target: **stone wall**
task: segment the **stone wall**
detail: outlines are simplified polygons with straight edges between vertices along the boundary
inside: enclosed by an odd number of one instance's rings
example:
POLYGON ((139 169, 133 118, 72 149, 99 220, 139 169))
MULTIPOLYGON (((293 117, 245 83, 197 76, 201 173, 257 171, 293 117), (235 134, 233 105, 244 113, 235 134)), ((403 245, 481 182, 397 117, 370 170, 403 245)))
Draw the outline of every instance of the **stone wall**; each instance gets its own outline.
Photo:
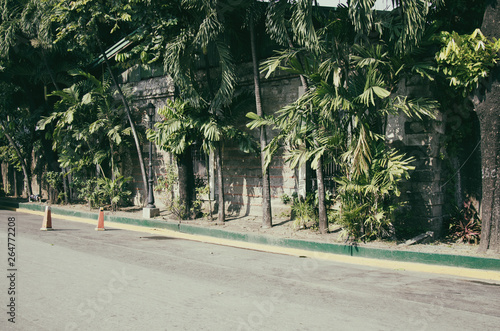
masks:
MULTIPOLYGON (((403 114, 396 116, 388 116, 386 131, 386 139, 389 144, 399 149, 409 157, 415 158, 412 164, 415 169, 410 172, 410 180, 403 184, 401 200, 409 202, 397 215, 397 222, 408 228, 409 232, 417 232, 434 231, 436 236, 442 235, 443 226, 443 214, 444 208, 443 179, 441 151, 442 142, 445 132, 445 120, 442 113, 438 113, 435 120, 420 120, 416 118, 409 118, 403 114)), ((420 84, 419 78, 412 81, 402 81, 398 90, 407 95, 429 96, 430 92, 424 84, 420 84)))
MULTIPOLYGON (((437 235, 441 234, 444 211, 444 202, 443 184, 445 180, 442 169, 442 142, 445 131, 445 119, 441 113, 436 120, 423 121, 402 116, 388 117, 386 125, 386 138, 390 144, 415 158, 415 170, 411 171, 411 179, 404 184, 401 199, 409 202, 398 217, 400 222, 409 224, 416 230, 433 230, 437 235)), ((234 216, 251 215, 260 216, 262 201, 260 159, 259 153, 249 154, 241 152, 235 144, 227 143, 224 148, 223 160, 224 186, 227 213, 234 216)), ((289 210, 290 206, 284 205, 281 198, 284 194, 291 195, 295 192, 304 196, 311 182, 310 173, 304 168, 292 170, 285 164, 283 156, 277 155, 273 160, 270 169, 272 205, 274 217, 289 210)), ((164 106, 166 99, 173 96, 174 90, 171 78, 161 76, 146 78, 151 72, 142 73, 138 67, 127 72, 122 76, 124 85, 135 97, 135 108, 139 110, 150 101, 158 107, 164 106)), ((262 100, 265 114, 272 114, 283 106, 296 100, 301 90, 300 78, 284 74, 262 80, 262 100)), ((232 113, 241 129, 248 130, 245 125, 248 121, 245 115, 251 111, 255 112, 252 72, 250 65, 239 66, 238 94, 248 94, 249 98, 245 105, 232 113)), ((421 85, 418 80, 402 82, 400 89, 403 94, 426 95, 430 93, 425 85, 421 85)), ((131 151, 130 162, 124 164, 124 168, 134 168, 132 174, 136 180, 136 204, 143 200, 141 196, 140 173, 131 151)), ((172 163, 172 158, 168 154, 157 152, 154 161, 156 175, 161 175, 166 164, 172 163)), ((212 194, 211 198, 215 200, 218 189, 215 185, 213 164, 213 157, 210 157, 208 173, 212 194)), ((207 175, 203 165, 200 175, 207 175)), ((147 146, 144 146, 144 155, 147 159, 147 146)), ((251 132, 257 139, 258 130, 251 132)), ((268 132, 268 140, 272 136, 273 132, 268 132)))
MULTIPOLYGON (((237 146, 228 142, 225 147, 223 156, 224 188, 226 203, 226 209, 229 215, 261 215, 262 200, 260 158, 260 154, 247 154, 240 151, 237 146)), ((133 109, 141 114, 143 120, 137 125, 143 132, 148 124, 144 111, 145 106, 151 101, 157 109, 164 106, 168 98, 172 98, 175 90, 171 78, 167 76, 162 76, 161 71, 149 71, 137 66, 122 73, 121 80, 125 91, 133 96, 133 109)), ((279 75, 273 78, 262 81, 262 100, 265 114, 270 114, 287 104, 296 100, 299 92, 300 80, 296 77, 285 75, 279 75)), ((273 214, 278 215, 282 212, 289 210, 289 206, 283 205, 281 198, 284 193, 289 195, 299 190, 300 182, 305 180, 304 176, 299 178, 299 171, 291 170, 285 165, 282 156, 276 156, 270 168, 273 214)), ((238 94, 248 94, 248 101, 232 115, 236 118, 235 123, 239 124, 240 129, 247 130, 246 125, 248 121, 245 114, 251 111, 255 112, 254 100, 252 95, 253 89, 253 78, 251 65, 239 66, 238 94)), ((135 179, 132 184, 133 200, 136 205, 141 205, 145 198, 138 159, 135 150, 130 150, 122 152, 122 172, 127 176, 131 176, 135 179)), ((174 163, 171 155, 155 149, 153 160, 155 179, 164 174, 166 165, 174 163)), ((208 172, 212 195, 214 201, 219 189, 215 186, 213 163, 210 162, 208 172)), ((198 170, 198 176, 206 176, 205 163, 195 157, 195 166, 198 170)), ((146 143, 143 147, 143 155, 147 167, 148 161, 148 148, 146 143)), ((158 197, 155 202, 162 207, 162 198, 158 197)), ((257 138, 258 131, 251 132, 257 138)), ((156 120, 161 120, 157 114, 156 120)), ((273 134, 269 131, 268 136, 273 134)))
MULTIPOLYGON (((137 65, 122 73, 120 79, 124 92, 132 97, 133 101, 131 105, 132 111, 139 115, 141 119, 139 123, 136 123, 138 129, 144 136, 149 124, 146 111, 147 104, 151 103, 158 109, 165 106, 167 100, 173 97, 175 89, 171 78, 164 75, 162 70, 158 69, 146 69, 142 66, 137 65)), ((147 192, 145 192, 137 153, 135 146, 127 150, 122 150, 120 154, 122 158, 122 175, 134 177, 131 185, 132 195, 132 199, 135 205, 142 205, 147 199, 147 192)), ((164 173, 165 162, 170 163, 170 157, 166 153, 159 150, 154 145, 152 159, 154 178, 156 178, 164 173)), ((147 174, 148 176, 149 152, 149 148, 147 143, 142 146, 142 155, 144 159, 147 174)), ((162 120, 156 112, 155 122, 162 120)), ((158 205, 163 206, 161 199, 158 199, 158 205)))

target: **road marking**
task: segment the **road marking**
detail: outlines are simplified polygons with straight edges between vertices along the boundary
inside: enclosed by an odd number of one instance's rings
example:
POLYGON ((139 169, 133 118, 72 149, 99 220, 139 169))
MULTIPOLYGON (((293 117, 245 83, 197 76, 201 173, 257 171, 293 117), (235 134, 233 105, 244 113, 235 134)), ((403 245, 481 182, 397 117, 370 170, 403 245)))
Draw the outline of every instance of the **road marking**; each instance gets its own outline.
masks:
MULTIPOLYGON (((500 282, 500 272, 496 271, 437 265, 410 262, 375 259, 328 253, 292 248, 239 241, 200 235, 194 235, 166 229, 152 228, 109 221, 106 221, 106 227, 152 234, 160 234, 174 238, 220 245, 266 252, 301 257, 307 257, 337 262, 362 265, 366 266, 397 270, 419 272, 488 280, 500 282)), ((59 215, 52 213, 52 218, 84 223, 93 225, 97 224, 97 214, 95 220, 79 217, 59 215)), ((21 209, 12 209, 19 212, 43 216, 44 212, 21 209)))

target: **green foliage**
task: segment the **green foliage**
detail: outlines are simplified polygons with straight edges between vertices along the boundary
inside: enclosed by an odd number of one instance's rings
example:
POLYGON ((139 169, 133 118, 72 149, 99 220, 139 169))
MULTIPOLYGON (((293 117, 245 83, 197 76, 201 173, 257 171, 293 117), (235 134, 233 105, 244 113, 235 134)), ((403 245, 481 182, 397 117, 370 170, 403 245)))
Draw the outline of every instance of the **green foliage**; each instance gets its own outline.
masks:
POLYGON ((43 174, 43 181, 48 184, 49 199, 52 203, 56 203, 59 201, 63 201, 64 196, 60 194, 63 193, 63 173, 59 172, 52 171, 48 171, 43 174))
POLYGON ((398 184, 409 177, 408 171, 414 169, 409 165, 413 159, 404 159, 404 155, 399 154, 394 150, 387 150, 383 143, 379 143, 374 150, 374 155, 368 172, 356 177, 349 175, 350 170, 345 170, 346 175, 338 180, 338 203, 334 206, 335 211, 333 215, 335 221, 343 227, 344 234, 355 239, 370 240, 370 239, 386 237, 393 234, 392 216, 396 208, 402 205, 393 199, 400 195, 398 184))
POLYGON ((459 211, 450 219, 449 232, 449 238, 459 243, 463 243, 467 242, 469 244, 473 243, 478 244, 480 240, 481 230, 481 221, 477 212, 471 200, 464 201, 463 208, 459 211))
MULTIPOLYGON (((267 77, 279 70, 302 76, 305 93, 294 102, 280 109, 275 115, 262 118, 253 113, 246 114, 250 119, 249 128, 268 126, 280 131, 266 147, 266 165, 270 164, 273 155, 283 148, 287 163, 294 168, 309 161, 313 169, 318 169, 324 157, 332 158, 343 170, 344 176, 340 180, 336 206, 337 210, 329 215, 344 226, 345 233, 355 238, 368 239, 386 235, 392 226, 390 220, 397 204, 392 202, 393 198, 399 196, 398 183, 408 176, 410 160, 392 150, 386 150, 384 142, 384 126, 387 116, 402 113, 417 119, 434 118, 438 105, 435 101, 423 98, 413 98, 395 93, 401 80, 417 74, 424 78, 432 79, 428 63, 418 63, 411 59, 418 47, 418 43, 424 39, 430 10, 442 1, 394 1, 396 9, 389 13, 381 13, 373 10, 374 0, 349 1, 349 8, 342 7, 331 16, 324 15, 321 27, 318 32, 290 30, 283 18, 286 11, 278 4, 273 4, 268 14, 276 23, 267 25, 277 40, 288 47, 262 63, 261 70, 267 77), (291 31, 293 38, 286 38, 291 31)), ((301 24, 300 30, 315 30, 313 25, 301 24)), ((304 200, 300 205, 302 211, 307 209, 304 200)), ((296 10, 306 2, 297 2, 296 10)))
POLYGON ((205 115, 197 109, 191 106, 188 102, 177 99, 173 101, 168 99, 165 107, 159 109, 158 113, 162 116, 164 120, 155 124, 155 130, 147 130, 147 139, 152 141, 166 151, 178 155, 184 153, 185 149, 201 139, 202 133, 202 127, 205 115))
POLYGON ((209 193, 209 186, 205 184, 202 180, 198 180, 195 185, 196 185, 195 190, 196 196, 189 211, 186 211, 185 202, 178 197, 176 195, 178 184, 178 177, 175 165, 167 165, 165 168, 165 173, 157 178, 157 184, 154 189, 158 193, 160 198, 165 205, 168 211, 170 211, 177 219, 184 220, 200 216, 205 217, 208 215, 202 211, 204 197, 208 197, 209 193))
MULTIPOLYGON (((293 193, 291 197, 286 194, 282 196, 282 200, 287 201, 286 203, 292 202, 291 209, 291 216, 293 220, 292 228, 296 230, 308 228, 317 228, 319 221, 319 206, 318 191, 307 193, 306 197, 298 196, 298 193, 293 193)), ((328 191, 325 194, 325 208, 330 209, 335 201, 334 200, 334 195, 328 191)))
POLYGON ((132 177, 126 177, 119 175, 114 180, 104 177, 96 179, 92 178, 85 181, 79 189, 80 194, 79 197, 87 201, 90 207, 97 208, 104 206, 109 205, 113 211, 117 210, 118 206, 122 206, 127 204, 127 200, 132 192, 127 189, 128 182, 132 181, 132 177))
POLYGON ((97 180, 94 178, 92 178, 87 180, 80 183, 76 184, 76 186, 79 192, 79 198, 82 199, 88 203, 89 208, 97 208, 103 205, 104 201, 101 200, 101 196, 99 193, 99 189, 97 184, 97 180))
POLYGON ((200 217, 205 218, 210 217, 209 212, 204 212, 203 209, 203 199, 207 200, 209 199, 210 189, 209 185, 207 184, 202 180, 196 183, 195 194, 196 194, 196 198, 192 203, 191 214, 196 218, 200 217))
MULTIPOLYGON (((174 198, 175 194, 176 186, 178 183, 178 179, 177 170, 175 166, 171 164, 165 165, 165 171, 162 176, 158 176, 157 180, 157 184, 154 188, 155 192, 156 191, 167 195, 166 201, 170 201, 174 198)), ((168 205, 168 203, 165 204, 168 205)))
POLYGON ((133 177, 125 177, 119 174, 114 180, 104 177, 98 178, 97 182, 97 186, 100 188, 100 192, 102 196, 102 200, 110 204, 113 211, 116 211, 118 206, 126 204, 128 198, 132 192, 126 189, 127 183, 131 181, 133 177))
POLYGON ((443 46, 436 54, 436 60, 440 69, 450 82, 450 86, 453 86, 461 90, 464 96, 468 94, 478 87, 481 81, 485 79, 489 74, 490 70, 496 65, 499 59, 498 53, 500 49, 500 40, 490 40, 483 35, 478 28, 471 34, 460 35, 455 32, 450 33, 445 31, 439 36, 439 40, 443 46))
POLYGON ((117 165, 115 152, 123 145, 129 143, 128 138, 131 134, 131 129, 127 122, 123 108, 115 102, 110 81, 104 77, 101 81, 91 74, 78 70, 74 70, 69 73, 79 81, 69 87, 62 90, 53 92, 52 95, 60 98, 54 106, 54 111, 48 116, 42 118, 38 123, 39 129, 46 131, 46 135, 52 139, 52 148, 59 153, 59 161, 62 167, 69 167, 77 170, 95 165, 100 165, 107 161, 112 174, 117 170, 117 165))
POLYGON ((281 199, 283 203, 283 204, 287 204, 291 202, 292 201, 292 197, 291 197, 287 194, 283 194, 281 197, 281 199))
POLYGON ((292 228, 296 230, 316 226, 319 220, 317 209, 315 203, 314 194, 309 193, 306 197, 298 197, 297 195, 293 196, 291 209, 293 221, 292 228))
POLYGON ((165 173, 161 176, 157 176, 157 184, 154 188, 160 198, 165 205, 168 211, 170 211, 177 219, 182 220, 190 219, 190 215, 186 211, 185 202, 181 201, 179 197, 176 194, 178 190, 178 180, 177 169, 174 165, 170 164, 165 167, 165 173))

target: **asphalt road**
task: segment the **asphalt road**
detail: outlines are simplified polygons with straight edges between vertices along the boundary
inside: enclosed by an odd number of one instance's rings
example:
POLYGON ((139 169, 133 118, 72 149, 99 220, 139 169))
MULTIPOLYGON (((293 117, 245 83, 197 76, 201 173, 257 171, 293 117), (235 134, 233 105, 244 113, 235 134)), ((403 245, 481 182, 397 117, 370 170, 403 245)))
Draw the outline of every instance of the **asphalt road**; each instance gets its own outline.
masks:
POLYGON ((53 219, 54 231, 40 231, 42 216, 1 210, 0 215, 0 268, 4 274, 0 286, 0 330, 492 330, 498 330, 500 323, 500 283, 398 270, 392 270, 260 252, 178 239, 148 233, 114 229, 95 231, 95 225, 53 219), (15 241, 8 247, 9 234, 15 226, 15 241), (9 216, 15 219, 9 230, 9 216))

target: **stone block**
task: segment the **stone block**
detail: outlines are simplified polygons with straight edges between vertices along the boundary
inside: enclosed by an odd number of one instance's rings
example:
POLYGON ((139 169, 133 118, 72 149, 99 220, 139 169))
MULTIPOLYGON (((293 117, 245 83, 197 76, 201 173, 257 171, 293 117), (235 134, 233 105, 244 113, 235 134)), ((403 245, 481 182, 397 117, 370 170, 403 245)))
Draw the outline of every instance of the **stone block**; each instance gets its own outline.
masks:
POLYGON ((143 218, 152 218, 156 217, 160 215, 159 208, 143 208, 143 218))
POLYGON ((425 134, 413 134, 411 135, 405 135, 404 139, 404 143, 409 146, 425 146, 429 145, 430 141, 430 139, 429 135, 425 134))

